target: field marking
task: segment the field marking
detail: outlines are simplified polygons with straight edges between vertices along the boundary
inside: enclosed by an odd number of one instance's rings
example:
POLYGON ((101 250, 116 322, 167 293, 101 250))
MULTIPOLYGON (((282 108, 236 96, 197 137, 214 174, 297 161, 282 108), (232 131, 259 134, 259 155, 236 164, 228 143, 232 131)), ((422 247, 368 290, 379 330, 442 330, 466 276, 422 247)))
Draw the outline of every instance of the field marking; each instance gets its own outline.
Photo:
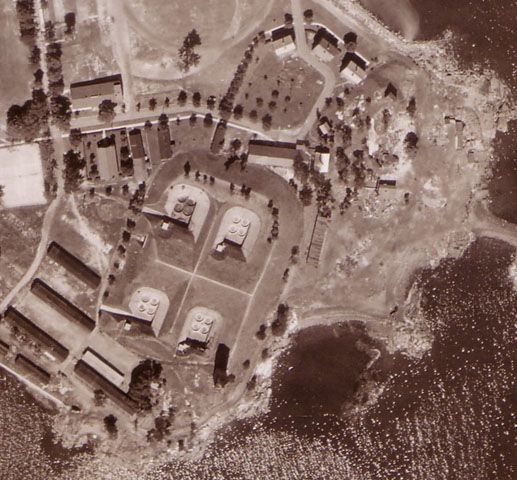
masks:
POLYGON ((199 278, 218 285, 224 288, 226 288, 248 296, 253 294, 232 286, 205 276, 200 274, 197 274, 191 271, 186 270, 180 267, 170 264, 159 259, 155 259, 155 262, 171 268, 175 270, 179 271, 193 278, 199 278))

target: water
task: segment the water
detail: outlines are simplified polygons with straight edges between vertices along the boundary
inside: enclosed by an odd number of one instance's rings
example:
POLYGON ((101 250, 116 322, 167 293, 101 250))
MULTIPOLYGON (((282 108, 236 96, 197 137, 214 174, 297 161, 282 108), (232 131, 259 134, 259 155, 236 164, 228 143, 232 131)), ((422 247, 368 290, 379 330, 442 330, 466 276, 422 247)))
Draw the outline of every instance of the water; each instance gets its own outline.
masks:
POLYGON ((453 32, 453 45, 459 62, 469 68, 475 65, 491 68, 517 93, 517 43, 515 39, 517 28, 517 3, 512 0, 362 0, 362 4, 384 21, 388 25, 411 39, 428 40, 439 38, 447 29, 453 32))

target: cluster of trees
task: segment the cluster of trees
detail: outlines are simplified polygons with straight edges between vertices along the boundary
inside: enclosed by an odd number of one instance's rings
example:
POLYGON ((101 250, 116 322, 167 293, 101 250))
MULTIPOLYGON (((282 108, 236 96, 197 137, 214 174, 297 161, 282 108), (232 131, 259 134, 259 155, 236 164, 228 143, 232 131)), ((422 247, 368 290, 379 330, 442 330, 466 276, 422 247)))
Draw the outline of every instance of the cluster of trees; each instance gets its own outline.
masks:
POLYGON ((161 364, 151 359, 146 359, 139 363, 135 368, 132 373, 128 396, 135 402, 136 406, 142 410, 150 410, 156 402, 152 395, 151 383, 159 381, 162 370, 161 364))
POLYGON ((154 441, 156 442, 160 441, 170 434, 170 428, 175 417, 176 409, 172 406, 166 411, 162 411, 159 416, 154 419, 155 426, 147 432, 147 439, 150 443, 154 441))
POLYGON ((65 191, 68 193, 72 192, 78 189, 84 177, 83 176, 82 172, 86 165, 85 159, 78 153, 73 150, 70 150, 63 155, 64 164, 64 172, 63 172, 65 183, 65 191))
MULTIPOLYGON (((256 36, 244 53, 244 57, 239 64, 229 87, 219 104, 219 109, 220 115, 224 118, 229 118, 233 111, 233 105, 236 97, 243 83, 246 72, 253 57, 254 48, 258 42, 258 38, 256 36)), ((242 107, 241 105, 237 112, 242 116, 242 107)))
POLYGON ((109 99, 104 99, 99 105, 98 117, 99 121, 106 123, 111 123, 114 119, 116 115, 115 110, 117 103, 109 99))
POLYGON ((7 112, 7 130, 9 137, 15 140, 21 140, 30 141, 40 136, 40 134, 48 128, 49 108, 46 93, 41 89, 34 89, 32 93, 32 98, 28 100, 21 106, 16 104, 11 106, 7 112))
POLYGON ((63 93, 64 87, 64 82, 63 78, 61 56, 62 58, 62 49, 60 43, 54 42, 47 46, 46 58, 47 64, 47 73, 49 84, 49 93, 52 95, 58 95, 63 93))
POLYGON ((200 55, 195 52, 195 47, 201 45, 201 39, 195 28, 186 35, 186 36, 181 47, 180 47, 178 52, 179 58, 179 67, 182 71, 187 72, 193 67, 199 64, 200 59, 200 55))
POLYGON ((36 13, 34 4, 34 0, 16 0, 16 10, 19 23, 20 33, 20 38, 29 48, 34 49, 36 42, 37 30, 36 13))
POLYGON ((39 142, 39 148, 42 161, 44 168, 44 180, 45 192, 50 195, 54 194, 57 190, 57 182, 55 174, 55 170, 57 165, 57 162, 55 158, 55 152, 53 142, 49 140, 44 140, 46 141, 39 142))

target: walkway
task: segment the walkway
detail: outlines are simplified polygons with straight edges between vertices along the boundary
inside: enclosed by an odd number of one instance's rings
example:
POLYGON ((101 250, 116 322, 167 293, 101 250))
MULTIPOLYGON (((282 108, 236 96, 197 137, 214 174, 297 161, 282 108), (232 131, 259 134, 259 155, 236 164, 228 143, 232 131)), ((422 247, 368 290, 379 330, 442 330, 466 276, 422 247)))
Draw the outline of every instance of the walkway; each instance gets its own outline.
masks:
POLYGON ((322 74, 324 78, 324 87, 307 118, 301 128, 296 131, 296 136, 300 138, 304 138, 310 130, 317 120, 317 112, 323 108, 325 104, 325 98, 333 96, 336 80, 335 76, 330 67, 317 59, 311 52, 307 44, 305 32, 305 26, 301 2, 301 0, 291 0, 292 15, 293 15, 296 39, 297 52, 300 57, 318 72, 322 74))

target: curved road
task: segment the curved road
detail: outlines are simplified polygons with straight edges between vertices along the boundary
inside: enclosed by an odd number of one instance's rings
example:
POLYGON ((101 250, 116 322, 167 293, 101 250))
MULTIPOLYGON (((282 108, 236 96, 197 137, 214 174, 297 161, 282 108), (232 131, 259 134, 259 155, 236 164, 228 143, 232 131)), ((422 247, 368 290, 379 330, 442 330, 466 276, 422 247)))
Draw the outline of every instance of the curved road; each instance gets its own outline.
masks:
POLYGON ((322 109, 325 103, 325 99, 332 96, 336 83, 336 79, 334 73, 329 66, 323 63, 312 54, 306 42, 304 17, 302 9, 301 0, 291 0, 292 16, 293 14, 297 50, 299 57, 309 64, 317 71, 323 75, 324 79, 324 87, 302 127, 295 132, 293 132, 293 136, 303 138, 310 130, 317 120, 317 111, 322 109))

